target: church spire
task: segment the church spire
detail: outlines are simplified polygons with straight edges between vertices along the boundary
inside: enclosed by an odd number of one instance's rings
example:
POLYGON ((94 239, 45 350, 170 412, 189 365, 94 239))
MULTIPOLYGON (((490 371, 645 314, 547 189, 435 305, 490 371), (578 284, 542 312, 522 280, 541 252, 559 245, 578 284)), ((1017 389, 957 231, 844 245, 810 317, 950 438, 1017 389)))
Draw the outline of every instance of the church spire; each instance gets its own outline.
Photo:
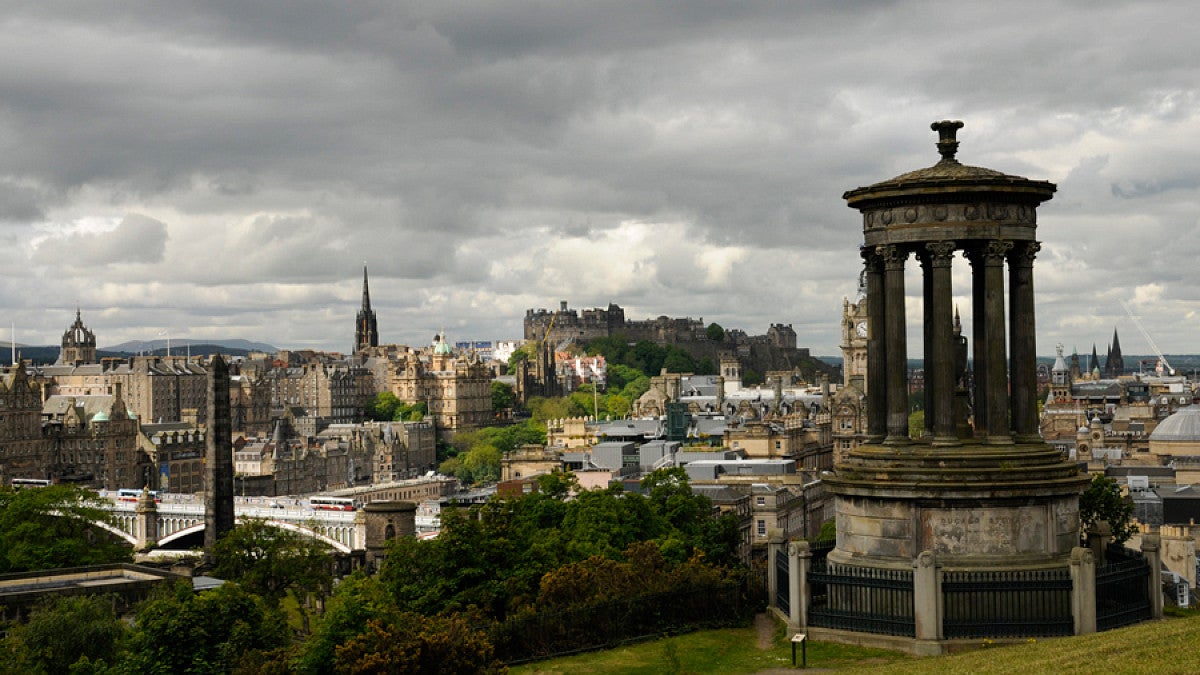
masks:
POLYGON ((370 303, 367 268, 364 262, 362 304, 356 319, 354 352, 356 353, 366 348, 378 346, 378 339, 376 313, 371 307, 370 303))

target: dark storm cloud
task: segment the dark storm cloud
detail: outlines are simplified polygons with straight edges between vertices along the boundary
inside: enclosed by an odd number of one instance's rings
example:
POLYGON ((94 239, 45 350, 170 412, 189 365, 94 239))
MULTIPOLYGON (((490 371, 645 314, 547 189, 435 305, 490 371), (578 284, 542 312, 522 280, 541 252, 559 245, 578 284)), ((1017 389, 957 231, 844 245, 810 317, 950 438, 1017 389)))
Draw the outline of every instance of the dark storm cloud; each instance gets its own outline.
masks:
POLYGON ((622 303, 637 313, 699 316, 758 332, 771 322, 788 322, 821 353, 836 352, 838 299, 854 292, 862 225, 840 198, 843 191, 936 162, 931 120, 962 117, 962 161, 1060 183, 1043 216, 1042 313, 1049 340, 1116 320, 1103 297, 1080 302, 1079 285, 1100 291, 1117 278, 1176 317, 1200 309, 1187 234, 1197 228, 1197 61, 1186 48, 1200 11, 1188 3, 694 2, 325 3, 237 2, 9 3, 0 22, 0 223, 49 292, 102 308, 133 307, 124 322, 198 327, 207 313, 238 329, 256 320, 294 341, 340 346, 359 294, 357 269, 367 260, 386 323, 400 341, 432 333, 443 321, 474 338, 515 336, 524 307, 622 303), (140 249, 132 212, 171 224, 170 233, 142 224, 140 249), (53 272, 99 267, 105 283, 53 272), (159 298, 192 296, 194 306, 170 311, 159 298), (1097 231, 1136 232, 1136 247, 1097 231), (123 220, 116 231, 100 233, 94 223, 123 220), (1136 258, 1154 250, 1154 267, 1136 258))

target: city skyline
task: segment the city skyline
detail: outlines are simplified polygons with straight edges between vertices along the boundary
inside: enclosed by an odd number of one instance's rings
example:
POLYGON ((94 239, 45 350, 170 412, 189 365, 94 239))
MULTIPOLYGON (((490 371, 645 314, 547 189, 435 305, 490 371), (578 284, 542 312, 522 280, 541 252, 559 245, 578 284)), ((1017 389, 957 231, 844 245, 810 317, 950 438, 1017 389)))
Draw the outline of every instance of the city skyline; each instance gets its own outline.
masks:
MULTIPOLYGON (((381 341, 422 345, 443 327, 451 340, 518 338, 525 309, 622 305, 631 319, 685 315, 760 334, 772 323, 792 323, 800 346, 825 355, 838 354, 842 297, 855 298, 862 224, 841 193, 937 162, 933 119, 962 119, 960 161, 1058 184, 1057 196, 1038 210, 1037 352, 1051 356, 1058 341, 1085 354, 1119 330, 1126 354, 1152 352, 1120 302, 1128 301, 1164 353, 1194 353, 1200 279, 1194 265, 1200 196, 1200 61, 1183 48, 1200 10, 1189 4, 1012 3, 989 8, 898 2, 848 5, 540 5, 535 3, 246 7, 123 5, 113 8, 31 5, 7 11, 0 32, 0 236, 10 260, 0 287, 1 320, 22 344, 56 344, 77 308, 103 345, 135 340, 242 338, 286 347, 349 351, 366 262, 381 341)), ((965 262, 956 263, 955 302, 967 311, 965 262)), ((916 325, 919 288, 909 277, 909 326, 916 325)))

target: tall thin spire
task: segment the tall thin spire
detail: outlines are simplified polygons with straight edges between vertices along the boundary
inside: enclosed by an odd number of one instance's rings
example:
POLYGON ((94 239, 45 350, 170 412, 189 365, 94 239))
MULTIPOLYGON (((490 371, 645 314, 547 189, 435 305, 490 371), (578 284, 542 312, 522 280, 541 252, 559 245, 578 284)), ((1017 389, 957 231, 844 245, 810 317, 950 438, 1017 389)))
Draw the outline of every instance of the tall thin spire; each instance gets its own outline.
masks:
POLYGON ((375 311, 371 307, 370 303, 367 268, 364 262, 362 304, 356 319, 354 354, 366 348, 378 346, 377 320, 375 311))

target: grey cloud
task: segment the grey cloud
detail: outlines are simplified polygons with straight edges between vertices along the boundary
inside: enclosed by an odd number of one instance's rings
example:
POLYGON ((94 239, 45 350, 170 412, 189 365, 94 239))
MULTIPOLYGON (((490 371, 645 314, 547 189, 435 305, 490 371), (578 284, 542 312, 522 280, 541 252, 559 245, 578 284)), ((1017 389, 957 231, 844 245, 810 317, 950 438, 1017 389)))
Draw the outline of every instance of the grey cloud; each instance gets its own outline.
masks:
POLYGON ((168 229, 166 224, 151 218, 137 214, 128 214, 113 230, 104 232, 74 232, 45 239, 37 247, 32 256, 35 263, 75 268, 100 267, 132 263, 153 263, 162 261, 168 239, 168 229))

